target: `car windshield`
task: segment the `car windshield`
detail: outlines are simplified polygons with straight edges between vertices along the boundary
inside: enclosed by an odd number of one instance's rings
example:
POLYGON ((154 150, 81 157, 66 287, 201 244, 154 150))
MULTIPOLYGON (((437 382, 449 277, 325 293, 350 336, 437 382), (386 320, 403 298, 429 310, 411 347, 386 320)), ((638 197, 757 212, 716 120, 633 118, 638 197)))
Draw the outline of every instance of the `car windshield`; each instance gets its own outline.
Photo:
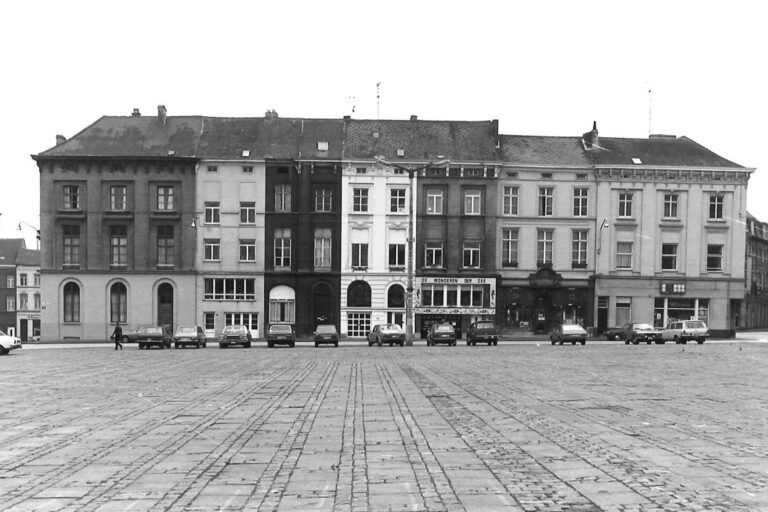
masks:
POLYGON ((402 332, 402 328, 400 325, 396 324, 385 324, 380 327, 381 332, 402 332))
POLYGON ((638 330, 652 330, 655 328, 648 324, 635 324, 634 328, 638 330))
POLYGON ((331 325, 319 325, 317 328, 316 332, 319 333, 323 333, 327 334, 336 332, 335 326, 331 325))
POLYGON ((491 322, 479 322, 475 325, 477 329, 492 329, 496 326, 491 322))
POLYGON ((147 327, 144 331, 148 334, 160 334, 163 332, 161 327, 147 327))
POLYGON ((453 326, 448 324, 442 324, 444 325, 440 325, 436 326, 435 331, 438 332, 451 332, 451 334, 454 330, 453 326))
POLYGON ((273 333, 292 333, 290 325, 271 325, 270 328, 270 332, 273 333))
POLYGON ((583 328, 580 326, 576 324, 567 324, 562 326, 562 331, 565 333, 580 333, 585 332, 583 328))
POLYGON ((1 329, 0 331, 0 336, 6 336, 5 331, 4 333, 1 329))
POLYGON ((177 331, 177 334, 190 334, 194 335, 197 332, 195 327, 182 326, 184 327, 179 327, 177 331))
POLYGON ((687 324, 688 328, 704 328, 705 326, 703 322, 699 321, 688 321, 687 324))
POLYGON ((232 333, 239 333, 243 331, 244 330, 243 326, 238 325, 236 326, 226 326, 222 332, 223 333, 227 334, 232 333))

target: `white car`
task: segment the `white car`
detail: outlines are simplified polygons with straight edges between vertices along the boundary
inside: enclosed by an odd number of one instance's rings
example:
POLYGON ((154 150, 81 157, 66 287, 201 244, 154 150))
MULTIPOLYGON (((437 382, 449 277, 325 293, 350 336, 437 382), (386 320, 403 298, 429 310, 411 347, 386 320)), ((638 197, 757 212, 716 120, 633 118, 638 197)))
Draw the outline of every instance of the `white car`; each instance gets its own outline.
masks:
POLYGON ((672 322, 662 331, 662 335, 665 341, 673 341, 677 344, 686 344, 690 340, 694 340, 699 344, 703 344, 710 334, 707 326, 705 322, 697 320, 684 320, 682 321, 676 321, 672 322))
POLYGON ((0 355, 4 355, 8 354, 11 350, 18 349, 22 348, 21 340, 19 338, 5 334, 3 331, 0 331, 0 355))

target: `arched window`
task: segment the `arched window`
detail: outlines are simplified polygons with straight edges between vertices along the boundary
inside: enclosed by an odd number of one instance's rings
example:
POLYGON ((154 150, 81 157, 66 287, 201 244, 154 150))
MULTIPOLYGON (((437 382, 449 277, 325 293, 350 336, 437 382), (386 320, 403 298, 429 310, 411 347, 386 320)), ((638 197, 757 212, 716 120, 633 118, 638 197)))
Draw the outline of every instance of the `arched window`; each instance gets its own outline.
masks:
POLYGON ((271 289, 269 295, 269 323, 275 323, 284 322, 295 323, 295 292, 293 288, 283 285, 279 285, 271 289))
POLYGON ((69 282, 63 287, 63 304, 64 322, 80 322, 80 288, 77 283, 69 282))
POLYGON ((400 285, 394 285, 389 288, 387 296, 387 308, 405 308, 405 293, 404 288, 400 285))
POLYGON ((127 323, 127 289, 123 283, 114 283, 110 289, 110 319, 111 323, 119 322, 123 323, 127 323))
POLYGON ((371 307, 371 289, 368 283, 358 279, 350 284, 347 291, 347 307, 371 307))

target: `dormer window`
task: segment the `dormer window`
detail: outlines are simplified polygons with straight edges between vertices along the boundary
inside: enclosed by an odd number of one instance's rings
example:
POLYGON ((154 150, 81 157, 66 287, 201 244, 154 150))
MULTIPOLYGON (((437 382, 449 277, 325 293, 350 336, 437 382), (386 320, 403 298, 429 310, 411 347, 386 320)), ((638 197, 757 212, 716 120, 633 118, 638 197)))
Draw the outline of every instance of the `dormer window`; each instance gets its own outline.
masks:
POLYGON ((320 151, 328 151, 329 149, 329 143, 326 141, 318 141, 317 144, 317 149, 320 151))
POLYGON ((633 157, 632 160, 633 164, 640 165, 642 164, 642 162, 640 158, 633 157))

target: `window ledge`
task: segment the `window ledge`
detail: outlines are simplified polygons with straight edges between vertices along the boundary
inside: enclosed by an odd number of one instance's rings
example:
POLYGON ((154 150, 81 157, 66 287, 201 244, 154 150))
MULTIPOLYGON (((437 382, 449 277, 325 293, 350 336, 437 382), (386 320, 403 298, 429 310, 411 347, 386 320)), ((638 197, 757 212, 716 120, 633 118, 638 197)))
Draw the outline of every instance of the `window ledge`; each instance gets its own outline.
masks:
POLYGON ((367 272, 368 268, 367 266, 353 266, 352 269, 353 272, 367 272))
POLYGON ((507 268, 517 268, 518 266, 518 262, 516 261, 513 261, 509 262, 502 262, 502 267, 507 268))
POLYGON ((406 267, 404 266, 390 266, 388 267, 390 272, 404 272, 406 271, 406 267))

